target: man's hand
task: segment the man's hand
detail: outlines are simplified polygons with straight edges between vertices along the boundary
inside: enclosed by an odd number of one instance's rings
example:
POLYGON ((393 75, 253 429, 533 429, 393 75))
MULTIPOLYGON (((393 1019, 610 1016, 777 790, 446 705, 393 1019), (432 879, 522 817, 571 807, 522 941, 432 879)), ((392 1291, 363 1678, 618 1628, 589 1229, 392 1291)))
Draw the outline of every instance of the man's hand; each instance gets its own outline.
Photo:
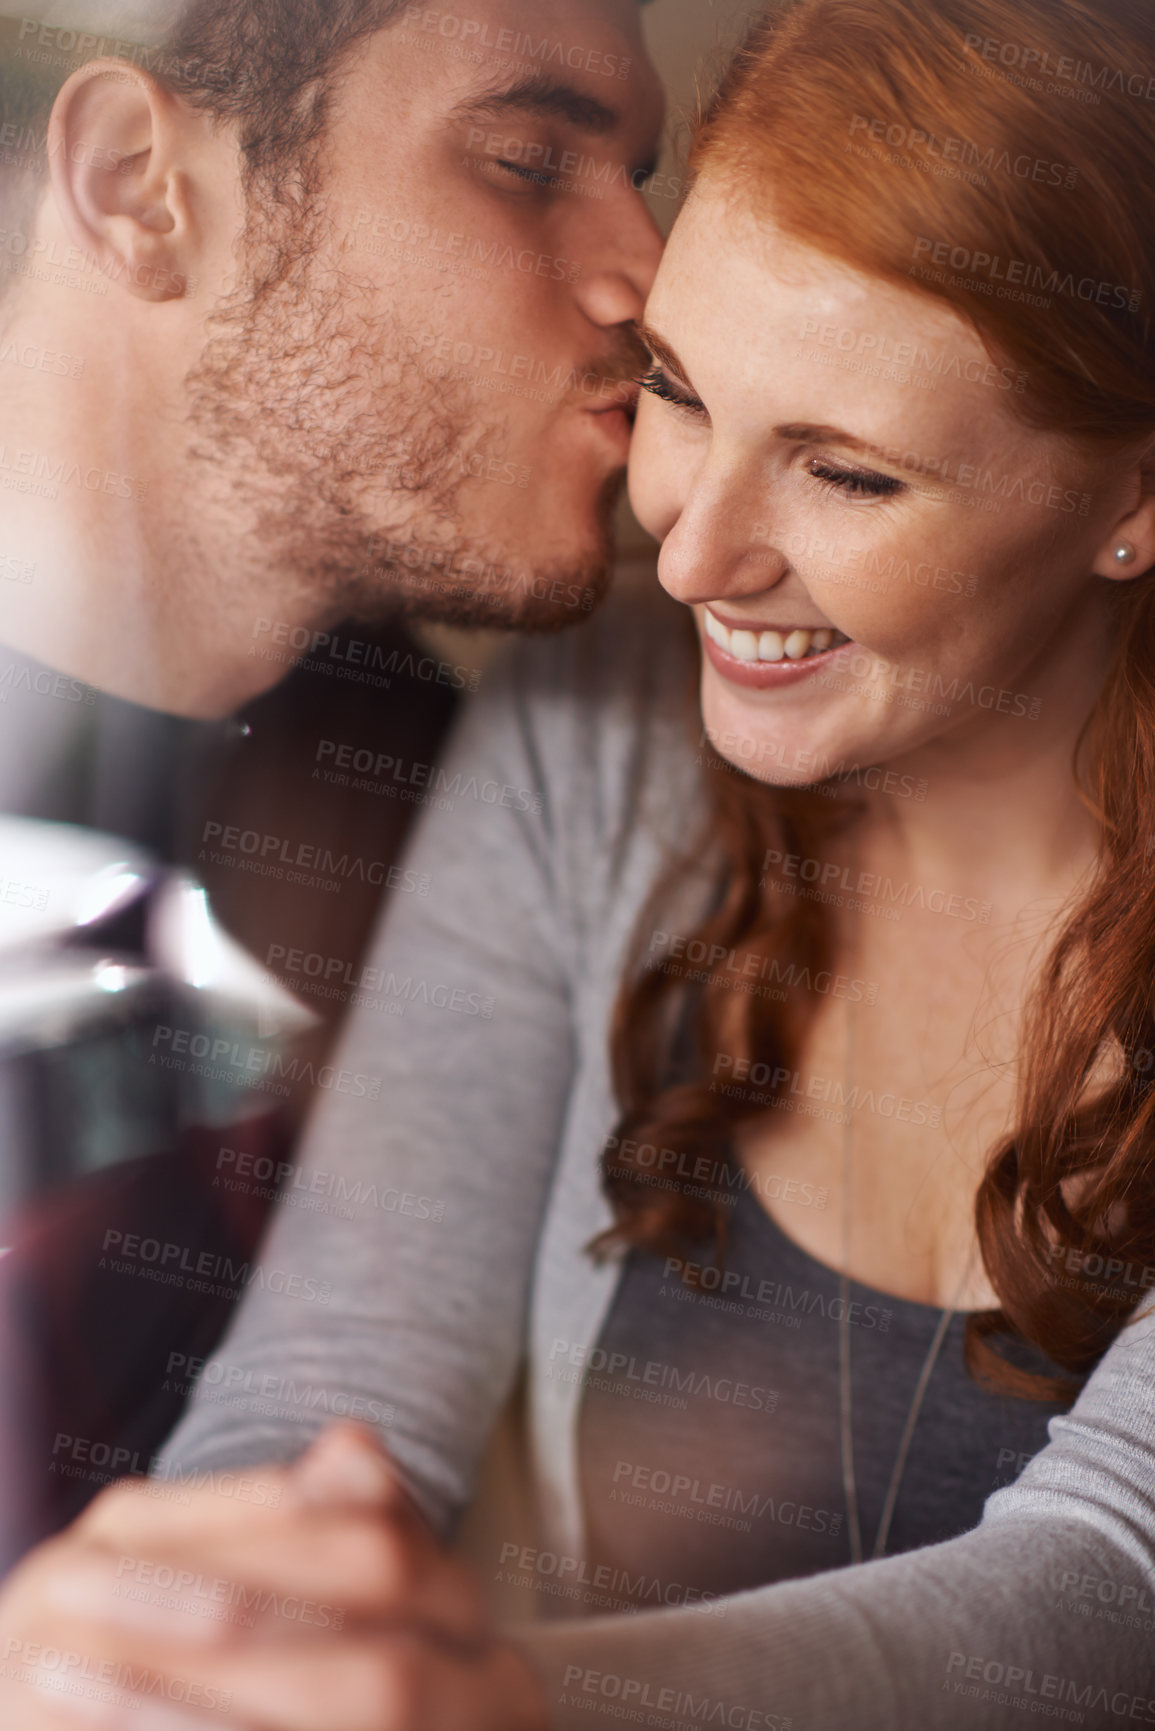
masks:
POLYGON ((38 1549, 13 1573, 0 1600, 0 1724, 15 1731, 75 1731, 82 1724, 148 1731, 203 1731, 211 1725, 273 1731, 542 1731, 546 1717, 537 1683, 517 1651, 496 1639, 469 1571, 440 1548, 373 1439, 352 1426, 329 1430, 293 1468, 253 1472, 245 1503, 214 1488, 182 1492, 133 1480, 107 1490, 69 1531, 38 1549))

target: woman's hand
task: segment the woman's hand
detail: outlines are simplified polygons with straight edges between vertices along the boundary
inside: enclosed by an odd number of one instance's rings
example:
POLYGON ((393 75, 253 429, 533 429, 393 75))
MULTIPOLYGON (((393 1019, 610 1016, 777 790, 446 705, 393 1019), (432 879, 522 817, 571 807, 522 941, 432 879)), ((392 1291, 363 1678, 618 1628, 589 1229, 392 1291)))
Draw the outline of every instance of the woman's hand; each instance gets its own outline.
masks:
POLYGON ((223 1724, 251 1731, 430 1731, 539 1731, 547 1716, 529 1664, 494 1634, 469 1571, 442 1550, 410 1502, 387 1459, 371 1438, 351 1426, 331 1429, 295 1467, 250 1474, 248 1502, 215 1488, 183 1493, 181 1503, 138 1481, 110 1488, 67 1533, 41 1547, 13 1574, 0 1600, 0 1722, 19 1731, 64 1731, 82 1724, 164 1731, 223 1724))

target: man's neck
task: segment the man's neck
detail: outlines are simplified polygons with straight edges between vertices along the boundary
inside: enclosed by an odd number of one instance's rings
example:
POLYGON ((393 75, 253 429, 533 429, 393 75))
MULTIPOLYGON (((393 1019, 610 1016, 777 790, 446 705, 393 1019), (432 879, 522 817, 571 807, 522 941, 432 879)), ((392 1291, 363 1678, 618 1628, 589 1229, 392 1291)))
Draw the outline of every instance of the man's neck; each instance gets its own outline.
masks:
POLYGON ((180 413, 167 407, 165 379, 149 375, 148 355, 124 365, 132 346, 111 330, 103 353, 69 324, 69 307, 46 319, 17 307, 0 323, 0 365, 5 357, 0 405, 0 643, 88 684, 131 702, 199 719, 225 714, 264 684, 246 655, 253 598, 274 581, 267 558, 258 562, 225 499, 217 503, 192 489, 180 413), (62 372, 55 356, 76 356, 62 372))

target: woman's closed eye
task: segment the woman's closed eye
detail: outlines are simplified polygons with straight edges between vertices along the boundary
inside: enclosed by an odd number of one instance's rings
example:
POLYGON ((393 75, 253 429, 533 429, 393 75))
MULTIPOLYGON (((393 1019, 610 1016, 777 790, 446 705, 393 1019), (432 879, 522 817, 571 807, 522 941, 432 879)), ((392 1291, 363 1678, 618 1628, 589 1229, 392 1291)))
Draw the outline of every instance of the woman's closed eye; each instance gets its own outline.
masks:
POLYGON ((688 388, 675 384, 656 362, 650 369, 636 380, 641 389, 683 411, 696 416, 705 416, 707 412, 703 403, 688 388))
POLYGON ((889 497, 905 491, 905 484, 899 479, 868 470, 845 468, 813 458, 807 467, 807 472, 825 487, 851 497, 889 497))

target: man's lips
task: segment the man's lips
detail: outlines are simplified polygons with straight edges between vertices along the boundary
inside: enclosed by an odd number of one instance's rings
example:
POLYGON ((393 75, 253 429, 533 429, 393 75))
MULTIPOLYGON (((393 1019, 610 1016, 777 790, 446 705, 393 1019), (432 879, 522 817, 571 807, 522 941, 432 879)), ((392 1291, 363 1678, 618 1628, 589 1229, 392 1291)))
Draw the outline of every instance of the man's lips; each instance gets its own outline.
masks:
POLYGON ((604 398, 596 403, 584 405, 597 415, 620 413, 625 413, 632 425, 636 415, 640 392, 635 380, 617 381, 602 381, 606 388, 604 398))

